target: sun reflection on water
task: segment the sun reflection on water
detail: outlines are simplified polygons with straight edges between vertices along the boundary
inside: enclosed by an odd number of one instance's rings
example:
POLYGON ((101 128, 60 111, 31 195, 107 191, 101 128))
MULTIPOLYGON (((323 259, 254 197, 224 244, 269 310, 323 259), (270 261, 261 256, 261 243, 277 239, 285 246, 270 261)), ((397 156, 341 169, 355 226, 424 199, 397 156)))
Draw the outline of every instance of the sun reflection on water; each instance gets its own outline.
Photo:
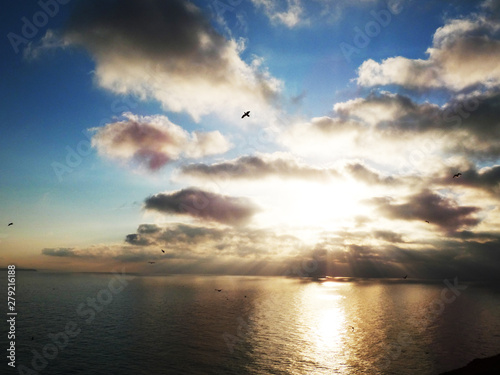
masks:
POLYGON ((351 329, 345 317, 345 296, 340 293, 344 285, 337 283, 326 282, 322 284, 315 284, 305 290, 302 296, 302 325, 309 328, 302 339, 308 344, 301 348, 301 353, 305 360, 316 362, 318 368, 330 373, 348 374, 346 366, 346 361, 349 355, 347 348, 351 329))

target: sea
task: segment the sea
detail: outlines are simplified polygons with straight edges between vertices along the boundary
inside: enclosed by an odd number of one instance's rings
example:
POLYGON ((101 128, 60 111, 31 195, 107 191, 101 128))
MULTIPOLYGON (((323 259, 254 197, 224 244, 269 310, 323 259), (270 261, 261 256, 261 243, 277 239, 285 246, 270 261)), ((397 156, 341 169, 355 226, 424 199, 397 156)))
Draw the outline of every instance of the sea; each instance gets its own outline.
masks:
POLYGON ((500 285, 466 282, 453 278, 440 280, 388 279, 334 279, 318 280, 278 277, 192 275, 170 275, 152 276, 128 275, 120 271, 105 274, 81 273, 17 272, 15 286, 15 315, 7 315, 7 271, 1 271, 4 321, 1 325, 2 360, 0 374, 35 374, 60 375, 83 374, 149 375, 156 374, 274 374, 354 374, 435 375, 466 365, 471 360, 500 354, 500 285), (8 358, 11 340, 14 344, 15 362, 8 358), (7 339, 10 332, 14 333, 15 339, 7 339))

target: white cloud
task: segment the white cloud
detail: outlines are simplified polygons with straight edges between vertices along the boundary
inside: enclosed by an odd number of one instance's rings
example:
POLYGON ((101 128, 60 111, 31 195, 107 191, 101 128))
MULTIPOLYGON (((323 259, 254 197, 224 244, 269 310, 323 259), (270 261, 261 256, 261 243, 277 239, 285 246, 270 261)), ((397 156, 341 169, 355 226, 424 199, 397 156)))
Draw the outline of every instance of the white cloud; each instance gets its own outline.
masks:
POLYGON ((251 0, 255 6, 263 8, 266 15, 270 20, 274 23, 282 24, 290 28, 292 28, 304 23, 307 23, 307 21, 301 17, 304 11, 303 7, 300 0, 286 0, 286 6, 284 11, 280 9, 281 2, 273 0, 251 0))
POLYGON ((118 94, 134 94, 144 99, 154 99, 160 102, 167 111, 186 112, 198 122, 203 115, 214 113, 229 118, 237 118, 250 104, 255 112, 271 114, 273 110, 270 104, 274 102, 280 94, 282 83, 263 68, 258 57, 248 64, 239 56, 244 48, 244 41, 228 40, 217 32, 198 8, 193 3, 178 0, 162 1, 158 0, 144 1, 125 0, 111 4, 93 1, 83 2, 78 5, 68 26, 59 37, 59 43, 54 43, 55 36, 52 31, 37 49, 31 49, 32 55, 48 47, 48 39, 51 45, 84 47, 96 62, 95 77, 99 86, 118 94))
POLYGON ((363 86, 370 86, 394 84, 410 88, 422 89, 433 88, 445 88, 456 91, 475 86, 495 87, 500 85, 500 66, 498 62, 500 58, 500 22, 487 14, 483 15, 474 14, 468 18, 450 20, 443 26, 437 29, 433 38, 433 44, 427 51, 428 59, 410 59, 400 56, 388 58, 379 63, 371 59, 364 62, 359 68, 357 82, 363 86))

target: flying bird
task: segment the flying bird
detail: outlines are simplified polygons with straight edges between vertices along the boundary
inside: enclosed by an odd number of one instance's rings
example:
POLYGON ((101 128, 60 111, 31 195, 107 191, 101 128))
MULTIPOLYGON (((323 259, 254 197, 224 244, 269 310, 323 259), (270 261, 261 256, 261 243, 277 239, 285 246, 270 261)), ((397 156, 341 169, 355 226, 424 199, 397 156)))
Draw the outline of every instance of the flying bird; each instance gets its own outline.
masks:
POLYGON ((166 252, 162 249, 161 248, 162 253, 164 253, 166 252))
POLYGON ((431 223, 427 220, 425 220, 426 223, 431 223))
POLYGON ((223 290, 221 289, 213 289, 219 292, 221 292, 223 290))
POLYGON ((8 226, 12 226, 14 224, 12 222, 8 224, 8 226))
POLYGON ((455 174, 454 173, 453 178, 457 178, 461 176, 462 175, 460 172, 455 174))
POLYGON ((407 279, 407 275, 406 274, 403 278, 403 279, 407 279))
POLYGON ((154 261, 149 261, 148 263, 152 264, 156 263, 154 261))
POLYGON ((250 111, 247 111, 246 113, 245 111, 241 118, 243 119, 245 117, 250 117, 250 111))

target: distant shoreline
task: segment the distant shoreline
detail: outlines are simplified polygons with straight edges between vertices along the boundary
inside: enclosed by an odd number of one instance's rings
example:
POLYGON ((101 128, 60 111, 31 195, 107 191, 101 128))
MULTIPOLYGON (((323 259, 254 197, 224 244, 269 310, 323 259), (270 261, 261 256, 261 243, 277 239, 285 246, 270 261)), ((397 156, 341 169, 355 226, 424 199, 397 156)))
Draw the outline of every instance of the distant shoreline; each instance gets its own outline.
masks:
POLYGON ((493 374, 494 370, 496 375, 500 373, 500 354, 494 356, 485 358, 477 358, 470 362, 465 366, 461 368, 442 373, 439 375, 478 375, 485 374, 483 375, 493 374))

